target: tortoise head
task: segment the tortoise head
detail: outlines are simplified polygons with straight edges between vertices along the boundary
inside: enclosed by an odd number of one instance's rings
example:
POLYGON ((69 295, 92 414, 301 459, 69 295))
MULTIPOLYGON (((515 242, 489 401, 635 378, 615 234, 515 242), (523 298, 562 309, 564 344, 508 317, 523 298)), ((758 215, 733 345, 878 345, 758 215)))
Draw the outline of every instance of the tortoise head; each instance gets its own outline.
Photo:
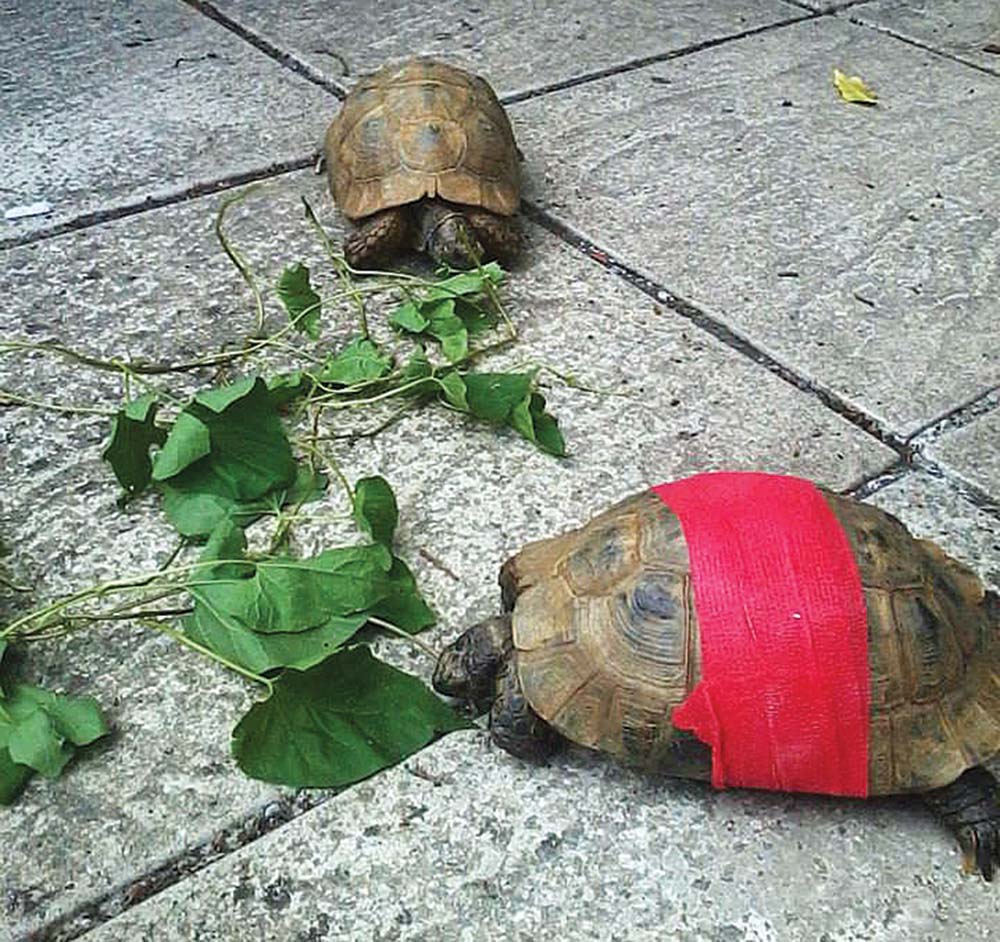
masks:
POLYGON ((474 268, 483 255, 483 249, 474 231, 463 213, 456 207, 438 200, 426 200, 416 208, 421 246, 436 262, 445 264, 452 268, 461 269, 474 268))
POLYGON ((469 628, 443 650, 437 662, 432 681, 434 689, 444 695, 465 700, 473 706, 477 715, 487 711, 496 695, 496 679, 499 671, 509 658, 512 650, 511 620, 509 614, 489 618, 469 628))

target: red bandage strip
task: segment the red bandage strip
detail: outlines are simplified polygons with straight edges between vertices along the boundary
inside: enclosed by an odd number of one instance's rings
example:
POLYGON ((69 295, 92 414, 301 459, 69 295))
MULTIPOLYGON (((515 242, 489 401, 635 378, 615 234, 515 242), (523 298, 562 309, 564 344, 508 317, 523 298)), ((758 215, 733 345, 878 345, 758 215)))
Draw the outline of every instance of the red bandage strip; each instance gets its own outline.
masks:
POLYGON ((756 473, 711 473, 652 488, 679 518, 688 547, 701 642, 702 680, 671 716, 674 727, 689 730, 712 748, 712 785, 862 796, 867 794, 869 691, 866 609, 857 566, 845 532, 816 487, 803 479, 756 473))

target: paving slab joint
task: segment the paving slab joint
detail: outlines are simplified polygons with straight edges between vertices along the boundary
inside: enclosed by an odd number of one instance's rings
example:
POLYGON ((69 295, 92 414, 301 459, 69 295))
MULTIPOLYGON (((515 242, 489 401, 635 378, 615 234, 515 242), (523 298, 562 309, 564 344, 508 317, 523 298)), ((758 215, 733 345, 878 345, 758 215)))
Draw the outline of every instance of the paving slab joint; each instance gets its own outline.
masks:
POLYGON ((85 902, 43 926, 15 938, 12 942, 72 942, 111 920, 238 850, 251 844, 330 800, 338 792, 332 789, 325 792, 310 791, 269 801, 206 839, 161 862, 143 874, 85 902))
POLYGON ((347 93, 347 89, 338 83, 330 80, 321 72, 302 61, 290 51, 285 50, 228 15, 206 0, 182 0, 186 4, 260 50, 281 65, 327 91, 339 99, 343 99, 347 93))
POLYGON ((129 202, 85 213, 57 224, 20 235, 0 239, 0 250, 26 245, 82 229, 220 192, 237 187, 266 180, 314 166, 318 155, 314 153, 307 156, 269 164, 263 168, 245 171, 205 182, 200 182, 179 190, 149 196, 138 202, 129 202))
POLYGON ((909 463, 916 450, 908 441, 886 428, 877 419, 845 400, 833 391, 804 376, 693 303, 648 278, 626 264, 556 217, 528 201, 522 201, 522 211, 525 216, 549 231, 607 270, 620 277, 652 298, 658 303, 687 319, 700 329, 798 389, 818 399, 828 408, 897 453, 904 462, 909 463))
POLYGON ((638 70, 648 66, 684 57, 709 49, 828 15, 823 13, 803 8, 803 14, 724 36, 716 37, 665 52, 628 60, 609 67, 540 86, 499 96, 503 104, 513 104, 614 76, 638 70))
POLYGON ((995 385, 922 425, 907 438, 907 442, 916 448, 921 449, 945 435, 967 426, 980 419, 1000 409, 1000 385, 995 385))
POLYGON ((966 478, 959 472, 939 462, 929 458, 918 451, 914 454, 913 463, 914 468, 949 484, 966 500, 982 512, 1000 520, 1000 499, 966 478))
POLYGON ((888 27, 866 21, 855 14, 848 17, 849 22, 860 27, 865 28, 889 37, 942 58, 952 61, 992 77, 1000 77, 1000 70, 989 67, 965 58, 957 54, 946 51, 899 33, 888 27))

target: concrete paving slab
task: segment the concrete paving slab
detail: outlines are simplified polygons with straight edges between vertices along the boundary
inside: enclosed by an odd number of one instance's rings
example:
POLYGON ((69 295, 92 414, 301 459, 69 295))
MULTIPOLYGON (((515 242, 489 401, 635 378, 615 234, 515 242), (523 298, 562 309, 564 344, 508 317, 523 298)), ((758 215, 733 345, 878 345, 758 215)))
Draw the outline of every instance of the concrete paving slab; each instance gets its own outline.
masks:
POLYGON ((928 456, 952 468, 991 495, 1000 502, 1000 409, 994 409, 964 426, 937 437, 925 447, 928 456))
MULTIPOLYGON (((510 311, 523 336, 505 362, 536 360, 622 395, 600 396, 555 386, 546 391, 574 455, 564 463, 539 453, 517 437, 475 427, 442 410, 417 414, 377 438, 335 448, 349 476, 383 472, 398 490, 402 518, 401 547, 441 617, 441 636, 495 608, 498 563, 526 540, 572 524, 633 488, 686 473, 719 466, 766 467, 813 476, 837 488, 888 465, 893 453, 801 392, 700 332, 542 231, 531 230, 531 251, 509 287, 510 311)), ((195 843, 252 827, 280 791, 243 779, 225 754, 229 727, 252 696, 246 688, 161 639, 105 629, 39 650, 28 666, 47 683, 97 694, 116 726, 116 737, 54 784, 34 782, 20 802, 0 817, 0 842, 10 863, 2 873, 3 940, 38 927, 111 890, 136 898, 136 879, 195 843)), ((252 307, 245 287, 213 241, 211 227, 217 199, 204 198, 9 250, 0 277, 0 330, 5 338, 50 339, 104 357, 123 355, 176 363, 238 341, 253 328, 252 307)), ((107 420, 8 408, 0 434, 6 460, 0 498, 0 534, 15 552, 5 563, 19 581, 31 583, 37 603, 112 575, 147 570, 163 560, 174 544, 151 500, 117 510, 115 484, 97 457, 107 420)), ((306 194, 339 236, 322 179, 306 172, 283 178, 234 211, 230 237, 267 285, 290 260, 309 263, 326 291, 336 283, 301 215, 300 195, 306 194)), ((116 375, 81 370, 51 358, 0 356, 0 387, 40 400, 114 408, 120 391, 116 375)), ((343 310, 324 331, 324 344, 339 345, 353 331, 352 314, 343 310)), ((304 553, 331 539, 331 530, 317 525, 300 533, 304 553)), ((166 384, 180 396, 211 377, 185 374, 166 384)), ((384 318, 372 315, 377 335, 387 338, 384 318)), ((428 664, 402 660, 426 673, 428 664)), ((331 494, 330 513, 341 510, 331 494)))
POLYGON ((993 3, 956 0, 877 0, 850 10, 850 18, 953 56, 1000 75, 1000 7, 993 3))
MULTIPOLYGON (((962 876, 952 840, 917 800, 843 801, 739 791, 714 792, 701 785, 642 776, 575 749, 543 766, 530 766, 491 747, 481 731, 451 735, 399 767, 348 791, 93 932, 94 942, 158 940, 168 925, 172 938, 219 942, 249 938, 309 940, 368 939, 528 942, 542 935, 563 940, 712 940, 872 942, 993 942, 1000 905, 995 887, 962 876)), ((939 481, 915 473, 878 494, 876 501, 901 515, 920 534, 944 535, 949 548, 997 569, 1000 557, 992 520, 939 481)))
POLYGON ((222 0, 214 5, 235 21, 300 59, 333 81, 349 88, 360 75, 378 68, 384 61, 420 53, 441 56, 485 75, 501 95, 511 95, 565 81, 642 58, 665 53, 807 15, 800 9, 777 0, 762 3, 682 0, 665 6, 630 0, 609 4, 594 0, 561 0, 528 8, 516 3, 479 3, 466 0, 435 0, 417 7, 401 0, 374 5, 360 1, 333 6, 320 0, 308 0, 291 8, 275 0, 222 0))
POLYGON ((800 23, 665 63, 518 103, 512 110, 532 172, 528 196, 634 266, 905 436, 1000 381, 1000 335, 992 301, 1000 287, 1000 194, 994 184, 999 155, 1000 85, 995 78, 836 17, 800 23), (830 81, 833 66, 864 75, 882 96, 877 109, 848 105, 838 98, 830 81))
POLYGON ((171 0, 141 0, 128 4, 95 5, 84 0, 61 0, 46 4, 43 15, 35 3, 14 4, 0 14, 0 99, 3 103, 1 211, 46 200, 52 212, 7 222, 0 211, 0 240, 48 227, 83 214, 184 189, 196 183, 263 168, 286 160, 301 159, 317 149, 326 124, 339 107, 335 97, 295 74, 185 4, 171 0))

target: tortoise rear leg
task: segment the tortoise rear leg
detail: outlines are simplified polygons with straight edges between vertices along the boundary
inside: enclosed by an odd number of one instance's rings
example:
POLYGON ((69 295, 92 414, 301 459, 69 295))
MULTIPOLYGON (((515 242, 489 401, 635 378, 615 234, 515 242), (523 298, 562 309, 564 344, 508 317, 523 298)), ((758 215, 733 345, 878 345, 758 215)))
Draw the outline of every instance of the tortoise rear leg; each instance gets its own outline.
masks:
POLYGON ((365 219, 350 233, 344 239, 344 254, 349 265, 353 268, 364 268, 399 252, 410 242, 411 225, 409 215, 404 207, 394 207, 376 213, 365 219))
POLYGON ((967 770, 951 784, 922 794, 925 800, 955 834, 962 849, 967 869, 980 872, 986 881, 992 881, 995 870, 1000 869, 1000 785, 992 774, 980 765, 967 770))
POLYGON ((519 253, 522 247, 522 238, 520 228, 515 217, 502 216, 477 207, 466 207, 465 216, 475 233, 487 259, 495 259, 502 263, 507 263, 519 253))
POLYGON ((523 693, 515 668, 508 659, 497 676, 497 694, 490 711, 490 728, 493 741, 502 748, 518 758, 536 761, 545 760, 557 750, 562 742, 561 737, 533 711, 523 693))

